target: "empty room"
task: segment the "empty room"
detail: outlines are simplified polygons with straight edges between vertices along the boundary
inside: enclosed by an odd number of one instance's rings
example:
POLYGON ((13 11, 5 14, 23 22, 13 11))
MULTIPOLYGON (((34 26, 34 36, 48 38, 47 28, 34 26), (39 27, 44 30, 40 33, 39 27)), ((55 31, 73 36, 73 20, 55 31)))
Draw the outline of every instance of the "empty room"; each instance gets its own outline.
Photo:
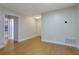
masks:
POLYGON ((0 55, 79 55, 79 4, 77 3, 0 3, 0 55))

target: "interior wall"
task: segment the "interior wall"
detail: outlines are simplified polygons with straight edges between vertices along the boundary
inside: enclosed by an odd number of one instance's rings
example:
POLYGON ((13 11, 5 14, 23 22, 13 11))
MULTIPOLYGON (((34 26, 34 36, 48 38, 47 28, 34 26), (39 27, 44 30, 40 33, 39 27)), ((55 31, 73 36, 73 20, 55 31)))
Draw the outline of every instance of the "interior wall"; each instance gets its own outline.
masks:
POLYGON ((41 19, 35 20, 36 22, 36 28, 37 36, 41 36, 41 19))
POLYGON ((0 48, 4 47, 4 39, 5 41, 4 36, 4 30, 5 32, 4 27, 5 29, 4 24, 4 19, 5 15, 8 15, 19 16, 18 14, 13 11, 10 10, 4 7, 0 6, 0 48))
POLYGON ((19 19, 20 18, 16 17, 14 19, 14 40, 17 41, 18 41, 18 23, 19 19))
POLYGON ((32 18, 34 17, 21 17, 19 20, 19 38, 18 36, 19 40, 20 41, 21 41, 29 39, 36 36, 37 35, 36 32, 36 23, 35 19, 32 18))
POLYGON ((77 9, 78 13, 78 36, 77 45, 79 49, 79 3, 77 7, 78 7, 78 11, 77 9))
POLYGON ((4 19, 5 15, 17 16, 18 18, 18 37, 17 41, 21 41, 29 39, 37 35, 36 32, 36 27, 35 20, 31 17, 25 17, 15 12, 4 7, 0 6, 0 48, 4 47, 4 19))
POLYGON ((42 15, 42 35, 41 33, 42 37, 42 41, 51 42, 52 43, 63 44, 73 46, 75 46, 77 42, 76 42, 78 38, 77 37, 77 31, 78 33, 77 28, 77 21, 78 23, 77 18, 77 7, 75 6, 73 7, 60 9, 60 10, 53 11, 45 13, 42 15), (67 23, 64 22, 67 21, 67 23))
POLYGON ((0 48, 4 47, 3 46, 3 42, 4 36, 3 37, 4 33, 4 27, 3 29, 4 25, 4 21, 2 17, 2 8, 0 6, 0 48))

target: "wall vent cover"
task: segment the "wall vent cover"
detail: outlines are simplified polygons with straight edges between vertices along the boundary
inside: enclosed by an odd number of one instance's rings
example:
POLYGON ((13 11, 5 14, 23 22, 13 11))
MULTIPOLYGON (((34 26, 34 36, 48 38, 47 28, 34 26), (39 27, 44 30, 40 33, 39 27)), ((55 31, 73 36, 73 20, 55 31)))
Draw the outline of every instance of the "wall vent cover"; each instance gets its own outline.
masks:
POLYGON ((76 40, 74 39, 65 39, 65 43, 72 44, 76 44, 76 40))

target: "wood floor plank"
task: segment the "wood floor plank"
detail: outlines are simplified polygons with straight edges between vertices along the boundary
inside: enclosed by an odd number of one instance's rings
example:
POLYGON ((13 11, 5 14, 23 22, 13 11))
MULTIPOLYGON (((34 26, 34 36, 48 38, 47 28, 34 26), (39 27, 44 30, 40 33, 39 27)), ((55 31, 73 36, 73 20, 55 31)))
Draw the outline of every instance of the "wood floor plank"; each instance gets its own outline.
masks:
POLYGON ((7 45, 5 45, 7 46, 1 49, 0 50, 0 54, 3 55, 79 55, 79 50, 75 48, 62 45, 53 44, 44 42, 41 41, 40 37, 36 37, 34 38, 20 42, 21 43, 17 42, 9 41, 7 45))

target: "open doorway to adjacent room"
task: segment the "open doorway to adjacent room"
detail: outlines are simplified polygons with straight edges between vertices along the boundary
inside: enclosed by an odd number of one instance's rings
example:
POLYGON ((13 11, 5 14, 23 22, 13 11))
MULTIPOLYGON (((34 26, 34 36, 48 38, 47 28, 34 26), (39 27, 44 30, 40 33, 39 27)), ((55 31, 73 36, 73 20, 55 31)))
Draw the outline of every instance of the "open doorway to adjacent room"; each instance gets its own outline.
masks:
POLYGON ((4 42, 4 44, 7 45, 9 41, 10 42, 14 42, 18 40, 18 17, 16 16, 9 15, 5 15, 4 22, 4 31, 5 29, 4 34, 4 39, 5 37, 4 42))

